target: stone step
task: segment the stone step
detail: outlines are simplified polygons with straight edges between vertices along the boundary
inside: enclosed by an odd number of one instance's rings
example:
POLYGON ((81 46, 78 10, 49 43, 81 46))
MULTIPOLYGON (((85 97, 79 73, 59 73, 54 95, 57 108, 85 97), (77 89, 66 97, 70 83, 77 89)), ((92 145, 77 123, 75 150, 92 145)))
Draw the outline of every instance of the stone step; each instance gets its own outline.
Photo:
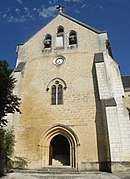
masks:
POLYGON ((58 160, 52 159, 52 166, 63 166, 63 164, 58 160))
POLYGON ((54 164, 59 165, 57 164, 62 165, 66 165, 64 166, 69 165, 70 161, 69 163, 70 158, 69 160, 69 155, 54 155, 52 159, 52 166, 53 164, 56 165, 54 164), (58 162, 59 162, 59 163, 58 164, 58 162))
POLYGON ((61 166, 56 167, 50 166, 48 167, 44 167, 41 169, 36 170, 32 170, 26 169, 28 170, 15 170, 15 172, 30 173, 37 173, 52 174, 74 174, 80 172, 75 168, 73 168, 69 166, 63 166, 65 167, 61 166))
POLYGON ((40 170, 43 172, 44 172, 48 171, 54 173, 52 172, 57 173, 74 173, 78 171, 76 168, 73 168, 69 166, 60 166, 56 167, 50 166, 52 167, 44 167, 40 170))

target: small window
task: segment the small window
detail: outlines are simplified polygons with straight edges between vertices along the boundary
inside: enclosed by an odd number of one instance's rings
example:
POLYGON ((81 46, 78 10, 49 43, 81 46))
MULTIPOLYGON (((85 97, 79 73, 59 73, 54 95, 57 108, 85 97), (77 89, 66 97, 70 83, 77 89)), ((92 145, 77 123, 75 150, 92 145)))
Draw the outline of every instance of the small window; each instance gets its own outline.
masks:
POLYGON ((56 85, 53 85, 52 87, 51 100, 51 104, 54 105, 59 104, 57 105, 63 104, 63 86, 61 84, 60 85, 58 81, 56 81, 56 85))
POLYGON ((44 40, 44 48, 51 48, 52 40, 52 38, 50 34, 46 35, 46 36, 44 40))
POLYGON ((77 45, 77 33, 75 31, 71 31, 69 34, 69 45, 77 45))
POLYGON ((64 46, 64 27, 60 26, 57 28, 56 41, 56 48, 63 48, 64 46))
POLYGON ((59 85, 58 88, 58 104, 63 104, 63 89, 62 85, 59 85))
POLYGON ((52 87, 52 96, 51 94, 52 100, 51 98, 52 105, 56 105, 56 86, 54 84, 52 87))
POLYGON ((64 34, 64 27, 63 26, 59 26, 57 29, 57 36, 63 36, 64 34))

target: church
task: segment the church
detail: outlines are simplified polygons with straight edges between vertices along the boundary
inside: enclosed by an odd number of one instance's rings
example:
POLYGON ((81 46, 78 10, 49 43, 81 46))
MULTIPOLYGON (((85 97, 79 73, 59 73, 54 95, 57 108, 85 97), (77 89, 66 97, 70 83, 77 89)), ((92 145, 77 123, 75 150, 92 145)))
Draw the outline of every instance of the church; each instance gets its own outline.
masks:
POLYGON ((118 64, 113 60, 112 52, 106 31, 101 31, 87 25, 63 13, 63 8, 60 4, 58 14, 51 21, 24 43, 17 45, 17 59, 16 66, 12 74, 13 74, 17 81, 14 91, 21 99, 21 107, 20 105, 21 114, 16 113, 8 116, 12 130, 14 131, 16 141, 14 155, 25 158, 28 164, 28 169, 41 169, 45 167, 57 167, 61 168, 66 167, 74 168, 81 171, 124 171, 130 169, 130 77, 121 77, 118 64))

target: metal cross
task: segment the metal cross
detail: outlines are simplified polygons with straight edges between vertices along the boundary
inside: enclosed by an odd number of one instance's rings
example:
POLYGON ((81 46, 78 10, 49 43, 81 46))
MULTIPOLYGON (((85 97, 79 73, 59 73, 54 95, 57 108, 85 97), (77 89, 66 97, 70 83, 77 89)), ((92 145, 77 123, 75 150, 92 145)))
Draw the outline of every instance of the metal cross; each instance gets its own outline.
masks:
POLYGON ((59 12, 62 12, 64 7, 60 2, 59 5, 55 8, 59 10, 59 12))

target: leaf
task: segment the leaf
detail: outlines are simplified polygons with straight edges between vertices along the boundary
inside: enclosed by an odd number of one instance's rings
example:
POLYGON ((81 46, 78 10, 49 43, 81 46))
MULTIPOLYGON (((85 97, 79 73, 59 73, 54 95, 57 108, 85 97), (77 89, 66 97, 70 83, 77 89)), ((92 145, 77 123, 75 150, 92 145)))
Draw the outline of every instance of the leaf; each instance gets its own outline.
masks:
POLYGON ((11 70, 8 69, 8 63, 4 60, 2 61, 0 61, 0 126, 4 126, 5 125, 6 127, 7 123, 7 120, 4 119, 5 115, 6 117, 8 113, 13 113, 17 112, 21 113, 19 108, 20 104, 20 98, 16 95, 13 94, 13 90, 15 86, 16 80, 13 76, 12 74, 11 76, 11 70))

